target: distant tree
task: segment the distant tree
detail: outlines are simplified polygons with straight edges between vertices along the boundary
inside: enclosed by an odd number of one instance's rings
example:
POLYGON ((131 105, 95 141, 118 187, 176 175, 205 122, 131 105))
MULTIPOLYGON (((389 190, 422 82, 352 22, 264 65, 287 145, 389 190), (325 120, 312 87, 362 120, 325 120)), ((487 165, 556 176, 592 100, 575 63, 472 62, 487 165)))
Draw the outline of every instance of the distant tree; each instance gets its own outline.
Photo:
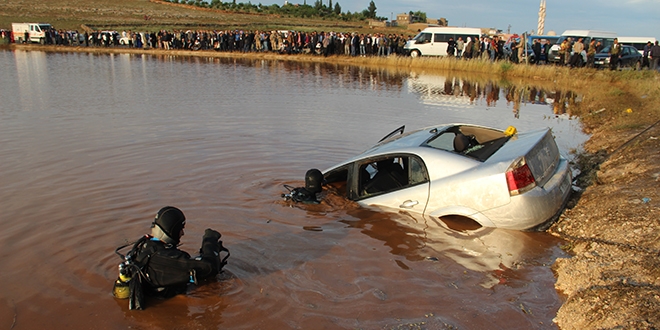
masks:
POLYGON ((334 8, 334 12, 336 15, 340 15, 341 13, 341 7, 338 2, 336 2, 334 8))
POLYGON ((425 12, 419 11, 415 11, 417 12, 410 11, 410 15, 415 18, 412 20, 415 22, 426 22, 427 20, 427 15, 425 12))
POLYGON ((369 18, 376 18, 376 12, 377 8, 373 0, 371 0, 369 5, 365 12, 367 12, 365 16, 369 18))

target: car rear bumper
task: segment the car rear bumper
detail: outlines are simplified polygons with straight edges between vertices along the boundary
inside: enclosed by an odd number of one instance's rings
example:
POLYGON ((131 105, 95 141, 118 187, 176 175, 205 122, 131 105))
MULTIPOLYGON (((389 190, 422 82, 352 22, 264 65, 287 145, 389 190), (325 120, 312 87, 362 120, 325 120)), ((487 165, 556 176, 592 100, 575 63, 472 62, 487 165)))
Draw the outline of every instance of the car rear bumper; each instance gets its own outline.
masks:
POLYGON ((510 203, 496 208, 485 211, 483 215, 490 219, 493 224, 499 228, 522 230, 530 229, 556 219, 562 211, 570 195, 572 179, 568 161, 562 158, 559 163, 555 172, 542 188, 538 186, 529 191, 519 195, 511 197, 510 203))

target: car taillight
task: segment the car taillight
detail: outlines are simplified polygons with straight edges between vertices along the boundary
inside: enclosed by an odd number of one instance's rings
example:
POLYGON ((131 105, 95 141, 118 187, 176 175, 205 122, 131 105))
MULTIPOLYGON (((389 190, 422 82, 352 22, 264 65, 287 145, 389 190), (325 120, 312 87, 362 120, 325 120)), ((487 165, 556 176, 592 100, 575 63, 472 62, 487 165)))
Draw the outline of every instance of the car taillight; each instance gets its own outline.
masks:
POLYGON ((518 195, 530 190, 536 186, 536 182, 534 177, 529 167, 526 163, 525 158, 520 158, 510 166, 506 173, 506 178, 509 191, 511 196, 518 195))

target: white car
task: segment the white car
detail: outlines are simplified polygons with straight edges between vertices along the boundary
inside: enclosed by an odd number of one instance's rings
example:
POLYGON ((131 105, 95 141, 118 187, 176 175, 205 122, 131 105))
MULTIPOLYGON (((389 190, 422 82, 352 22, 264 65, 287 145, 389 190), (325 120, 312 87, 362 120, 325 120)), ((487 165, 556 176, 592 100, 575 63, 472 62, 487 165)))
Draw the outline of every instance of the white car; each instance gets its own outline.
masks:
POLYGON ((534 229, 556 218, 564 208, 571 191, 572 179, 568 161, 561 156, 550 128, 519 134, 514 127, 503 130, 467 124, 451 124, 424 128, 404 134, 404 125, 392 132, 371 148, 357 156, 323 171, 325 182, 349 199, 365 206, 382 207, 387 210, 411 212, 437 218, 451 216, 457 216, 471 219, 482 226, 522 230, 534 229))

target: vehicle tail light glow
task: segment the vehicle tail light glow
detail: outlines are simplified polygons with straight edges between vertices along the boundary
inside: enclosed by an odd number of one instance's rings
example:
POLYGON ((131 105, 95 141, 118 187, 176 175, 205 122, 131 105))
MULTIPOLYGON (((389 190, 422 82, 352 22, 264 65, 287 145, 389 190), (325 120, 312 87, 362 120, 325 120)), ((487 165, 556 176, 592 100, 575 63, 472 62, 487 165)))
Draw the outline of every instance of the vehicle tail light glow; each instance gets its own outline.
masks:
POLYGON ((523 157, 514 162, 509 168, 506 172, 506 178, 509 191, 511 196, 518 195, 530 190, 536 186, 536 181, 529 167, 526 162, 525 158, 523 157))

